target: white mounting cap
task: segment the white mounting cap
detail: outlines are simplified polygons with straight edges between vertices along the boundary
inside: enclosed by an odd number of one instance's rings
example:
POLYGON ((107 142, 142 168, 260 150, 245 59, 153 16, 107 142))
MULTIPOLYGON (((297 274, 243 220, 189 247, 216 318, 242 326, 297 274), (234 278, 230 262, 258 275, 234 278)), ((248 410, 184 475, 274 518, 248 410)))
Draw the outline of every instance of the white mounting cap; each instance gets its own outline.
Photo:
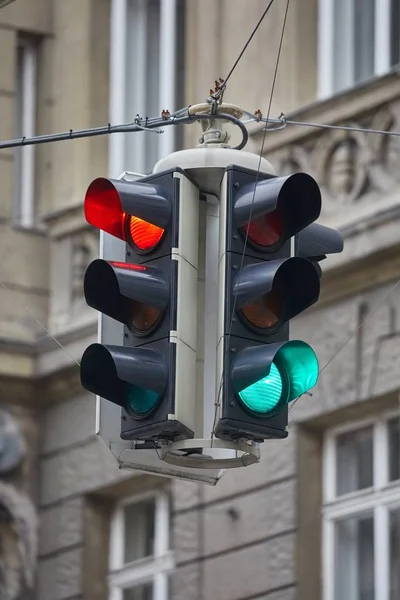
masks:
POLYGON ((157 173, 177 167, 184 169, 199 186, 202 192, 218 196, 223 175, 226 167, 233 164, 265 173, 275 175, 275 170, 269 161, 253 153, 235 150, 230 148, 215 148, 205 147, 178 151, 159 160, 153 168, 153 173, 157 173))

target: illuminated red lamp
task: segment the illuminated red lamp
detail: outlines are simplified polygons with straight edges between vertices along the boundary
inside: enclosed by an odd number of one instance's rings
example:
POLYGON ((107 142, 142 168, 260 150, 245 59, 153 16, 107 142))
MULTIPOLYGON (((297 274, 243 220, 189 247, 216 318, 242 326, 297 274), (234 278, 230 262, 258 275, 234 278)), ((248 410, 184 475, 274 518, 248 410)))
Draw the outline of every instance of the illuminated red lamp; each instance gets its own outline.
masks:
POLYGON ((86 192, 84 204, 84 212, 87 222, 99 229, 133 245, 140 251, 150 251, 159 243, 164 233, 164 229, 137 217, 125 213, 122 207, 120 196, 112 182, 105 178, 97 178, 91 183, 86 192))
POLYGON ((252 220, 248 223, 244 225, 242 229, 247 236, 249 241, 262 248, 275 247, 280 241, 284 233, 284 222, 282 214, 278 211, 274 211, 252 220))
POLYGON ((137 217, 127 215, 127 224, 129 221, 129 231, 130 237, 134 245, 141 251, 149 251, 156 247, 160 241, 164 233, 164 229, 143 220, 137 217))

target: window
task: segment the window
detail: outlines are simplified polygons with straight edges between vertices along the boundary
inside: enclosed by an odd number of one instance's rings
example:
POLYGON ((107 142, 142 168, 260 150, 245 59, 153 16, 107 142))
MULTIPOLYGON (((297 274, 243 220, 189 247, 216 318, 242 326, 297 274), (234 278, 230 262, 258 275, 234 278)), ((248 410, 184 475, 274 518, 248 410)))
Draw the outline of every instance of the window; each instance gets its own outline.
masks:
POLYGON ((376 421, 346 427, 328 433, 325 440, 324 457, 323 555, 324 575, 324 600, 398 600, 400 594, 400 415, 387 415, 376 421))
MULTIPOLYGON (((184 43, 184 0, 112 0, 111 22, 110 93, 110 122, 117 124, 125 122, 133 122, 137 115, 143 117, 160 115, 163 109, 175 110, 181 106, 183 101, 184 43)), ((110 136, 110 175, 119 176, 122 171, 127 170, 145 174, 150 172, 159 158, 172 152, 179 144, 178 132, 175 127, 169 126, 160 134, 149 132, 125 134, 110 136)))
POLYGON ((117 506, 111 522, 110 543, 110 572, 109 576, 110 600, 168 600, 169 576, 174 566, 173 556, 170 547, 169 539, 170 521, 168 496, 162 492, 144 495, 136 498, 124 501, 117 506))
POLYGON ((400 17, 399 0, 319 0, 319 97, 323 98, 349 88, 374 76, 381 75, 389 71, 391 67, 400 62, 400 17))
MULTIPOLYGON (((16 137, 30 137, 36 134, 37 84, 37 53, 38 47, 36 38, 21 35, 18 42, 16 72, 16 137)), ((15 149, 16 166, 15 196, 13 220, 15 225, 28 228, 33 226, 35 222, 35 145, 15 149)))

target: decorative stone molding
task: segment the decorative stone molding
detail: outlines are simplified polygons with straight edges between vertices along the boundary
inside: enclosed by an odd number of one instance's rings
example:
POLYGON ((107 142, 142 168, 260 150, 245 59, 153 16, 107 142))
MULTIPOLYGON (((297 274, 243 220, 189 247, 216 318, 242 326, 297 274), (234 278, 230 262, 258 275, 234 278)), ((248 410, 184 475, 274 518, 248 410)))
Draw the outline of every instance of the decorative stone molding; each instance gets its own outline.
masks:
POLYGON ((91 261, 98 257, 99 249, 99 244, 97 232, 92 230, 80 232, 73 237, 72 242, 72 257, 71 261, 72 265, 71 282, 71 300, 73 306, 77 304, 81 305, 83 300, 83 284, 85 272, 87 267, 91 261))
MULTIPOLYGON (((321 298, 318 306, 337 301, 341 298, 400 277, 400 262, 397 258, 400 254, 400 207, 398 197, 400 178, 400 137, 362 131, 345 130, 288 125, 284 128, 268 134, 265 139, 264 154, 273 164, 278 175, 285 175, 299 170, 307 172, 316 179, 321 188, 323 201, 320 222, 340 230, 345 241, 343 254, 329 256, 323 264, 323 282, 321 298)), ((286 115, 287 120, 383 131, 400 131, 400 73, 393 72, 387 75, 324 101, 303 108, 290 115, 286 115)), ((251 133, 253 148, 260 147, 263 136, 263 127, 251 133)))
POLYGON ((98 256, 99 247, 98 232, 89 227, 84 219, 83 210, 83 202, 78 205, 60 210, 48 216, 46 220, 48 224, 52 244, 51 257, 52 261, 51 270, 51 287, 53 291, 50 304, 50 331, 54 334, 60 335, 72 330, 84 328, 94 319, 94 315, 84 302, 83 293, 83 281, 86 268, 91 261, 98 256))
POLYGON ((34 588, 37 557, 37 547, 38 525, 35 507, 27 494, 19 488, 19 471, 26 452, 26 444, 17 421, 9 412, 1 409, 0 414, 0 558, 0 597, 5 599, 16 600, 23 597, 34 588))
MULTIPOLYGON (((361 206, 381 201, 382 194, 394 194, 400 180, 400 138, 365 132, 313 128, 288 124, 285 129, 269 134, 266 139, 264 154, 276 168, 277 174, 285 174, 299 170, 305 170, 317 179, 323 194, 323 217, 329 218, 339 211, 350 213, 361 206)), ((287 115, 288 120, 319 123, 330 125, 342 125, 353 128, 372 129, 384 131, 400 131, 400 89, 398 73, 393 73, 387 76, 296 112, 292 115, 287 115)), ((252 134, 254 142, 261 141, 262 132, 258 130, 252 134)))

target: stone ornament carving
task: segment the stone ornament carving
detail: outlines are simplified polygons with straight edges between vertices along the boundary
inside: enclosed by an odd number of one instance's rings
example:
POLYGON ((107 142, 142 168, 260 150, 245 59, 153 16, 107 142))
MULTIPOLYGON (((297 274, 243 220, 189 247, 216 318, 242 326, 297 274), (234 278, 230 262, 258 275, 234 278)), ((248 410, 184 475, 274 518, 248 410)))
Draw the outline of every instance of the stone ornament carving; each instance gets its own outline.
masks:
POLYGON ((73 303, 82 300, 83 296, 83 284, 85 272, 89 264, 94 258, 98 256, 99 249, 99 245, 97 232, 82 232, 74 238, 73 243, 72 258, 71 281, 71 294, 73 303))
POLYGON ((21 463, 25 453, 25 444, 16 420, 6 411, 0 409, 0 598, 7 600, 21 600, 29 597, 30 591, 34 589, 37 557, 38 533, 38 522, 35 508, 29 497, 15 486, 12 480, 13 472, 17 470, 21 463))
MULTIPOLYGON (((390 191, 397 186, 400 179, 400 136, 388 136, 370 133, 368 136, 368 143, 372 157, 371 166, 371 177, 374 184, 379 190, 386 191, 390 191)), ((374 116, 371 122, 371 128, 386 131, 400 131, 400 102, 391 106, 386 106, 377 112, 374 116)))
POLYGON ((22 437, 20 430, 16 421, 8 412, 0 409, 0 476, 7 474, 17 468, 21 462, 26 450, 25 443, 22 437))
MULTIPOLYGON (((368 151, 365 134, 358 132, 351 132, 339 130, 328 130, 318 138, 312 152, 316 171, 317 179, 321 186, 325 188, 327 194, 335 205, 339 203, 346 205, 355 202, 365 191, 368 179, 368 151)), ((353 123, 349 123, 350 126, 358 126, 353 123)))
POLYGON ((310 163, 309 156, 306 149, 297 145, 292 145, 287 147, 282 154, 277 156, 277 161, 278 167, 277 172, 280 176, 284 176, 292 174, 296 172, 306 172, 312 175, 312 169, 310 163))
MULTIPOLYGON (((356 131, 327 129, 320 133, 312 132, 304 135, 301 141, 281 148, 268 157, 276 167, 277 175, 285 175, 298 171, 304 171, 312 175, 318 182, 321 188, 323 199, 322 214, 328 215, 336 213, 339 205, 345 209, 350 208, 356 203, 376 201, 379 193, 390 194, 396 193, 400 180, 400 136, 392 136, 356 131)), ((347 126, 385 131, 400 131, 400 100, 383 106, 375 112, 368 113, 359 118, 357 122, 348 121, 342 123, 347 126)))

